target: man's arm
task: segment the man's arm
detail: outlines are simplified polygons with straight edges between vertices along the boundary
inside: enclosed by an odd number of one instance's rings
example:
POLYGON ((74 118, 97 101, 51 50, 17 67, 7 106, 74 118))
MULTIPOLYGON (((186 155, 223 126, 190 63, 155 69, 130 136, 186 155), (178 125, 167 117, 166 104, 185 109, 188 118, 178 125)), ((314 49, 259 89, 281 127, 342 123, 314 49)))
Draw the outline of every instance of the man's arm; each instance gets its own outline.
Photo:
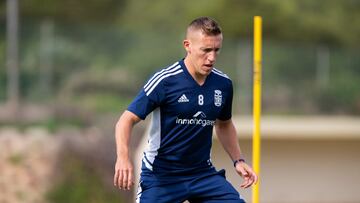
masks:
POLYGON ((129 146, 131 134, 134 125, 141 120, 138 116, 131 112, 126 110, 121 116, 116 124, 115 135, 116 142, 117 158, 115 166, 114 182, 114 186, 118 187, 118 188, 126 190, 130 190, 130 188, 134 183, 133 165, 130 158, 129 150, 129 146))
MULTIPOLYGON (((217 120, 216 123, 215 127, 216 133, 221 143, 228 154, 233 161, 241 159, 243 159, 237 137, 236 131, 233 123, 231 119, 225 121, 219 120, 217 120)), ((240 185, 242 186, 240 187, 247 188, 250 186, 254 183, 256 184, 258 178, 257 176, 250 166, 245 163, 244 161, 236 162, 235 169, 240 176, 244 178, 244 182, 240 185)))

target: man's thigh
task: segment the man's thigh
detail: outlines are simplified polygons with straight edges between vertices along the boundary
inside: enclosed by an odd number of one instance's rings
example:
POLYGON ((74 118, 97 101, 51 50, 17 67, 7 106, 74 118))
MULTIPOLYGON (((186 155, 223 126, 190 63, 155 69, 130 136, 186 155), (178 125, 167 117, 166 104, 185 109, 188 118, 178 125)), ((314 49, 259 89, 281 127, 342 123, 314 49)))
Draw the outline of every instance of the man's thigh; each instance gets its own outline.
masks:
POLYGON ((141 181, 139 186, 137 195, 136 202, 143 203, 181 203, 186 200, 187 194, 188 194, 188 190, 183 182, 177 183, 173 183, 161 184, 148 180, 144 180, 146 181, 141 181))
POLYGON ((206 203, 235 203, 244 203, 245 201, 230 183, 226 180, 225 176, 225 172, 226 171, 222 170, 217 173, 209 176, 197 179, 191 182, 190 187, 190 195, 189 202, 194 203, 199 203, 197 202, 206 203))

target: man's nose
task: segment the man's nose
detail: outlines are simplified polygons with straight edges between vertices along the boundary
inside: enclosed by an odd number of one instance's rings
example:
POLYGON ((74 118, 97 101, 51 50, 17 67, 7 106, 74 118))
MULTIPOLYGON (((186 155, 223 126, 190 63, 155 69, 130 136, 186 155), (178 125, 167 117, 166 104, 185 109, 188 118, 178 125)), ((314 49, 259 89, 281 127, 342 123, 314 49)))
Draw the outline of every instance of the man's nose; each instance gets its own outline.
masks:
POLYGON ((211 51, 208 56, 209 63, 210 62, 212 63, 216 61, 216 52, 215 51, 211 51))

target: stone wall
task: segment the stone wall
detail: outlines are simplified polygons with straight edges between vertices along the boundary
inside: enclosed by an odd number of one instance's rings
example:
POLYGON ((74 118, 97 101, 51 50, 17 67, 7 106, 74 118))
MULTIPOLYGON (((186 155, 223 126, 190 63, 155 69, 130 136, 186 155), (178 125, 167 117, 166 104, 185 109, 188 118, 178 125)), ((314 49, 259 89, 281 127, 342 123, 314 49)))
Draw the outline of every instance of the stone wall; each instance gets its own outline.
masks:
POLYGON ((69 156, 69 153, 64 153, 71 151, 70 155, 76 153, 76 157, 93 164, 99 172, 104 180, 106 185, 112 186, 112 181, 115 145, 113 141, 113 137, 105 136, 96 128, 89 128, 84 130, 74 129, 61 129, 53 134, 42 128, 30 128, 23 131, 12 128, 0 128, 0 203, 46 203, 47 201, 45 196, 48 190, 54 185, 57 180, 57 175, 62 172, 58 170, 64 155, 69 156))

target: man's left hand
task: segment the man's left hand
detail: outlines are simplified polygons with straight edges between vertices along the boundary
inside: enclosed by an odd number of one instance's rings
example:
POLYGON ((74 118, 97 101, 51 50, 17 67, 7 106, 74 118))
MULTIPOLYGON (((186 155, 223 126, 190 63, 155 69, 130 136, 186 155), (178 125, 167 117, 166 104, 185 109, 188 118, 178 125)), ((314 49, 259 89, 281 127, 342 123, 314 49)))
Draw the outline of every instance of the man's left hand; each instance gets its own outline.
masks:
POLYGON ((249 165, 248 166, 245 162, 241 161, 236 164, 235 169, 240 176, 244 179, 244 181, 240 186, 243 188, 247 188, 254 184, 256 184, 258 180, 258 176, 256 174, 249 165))

